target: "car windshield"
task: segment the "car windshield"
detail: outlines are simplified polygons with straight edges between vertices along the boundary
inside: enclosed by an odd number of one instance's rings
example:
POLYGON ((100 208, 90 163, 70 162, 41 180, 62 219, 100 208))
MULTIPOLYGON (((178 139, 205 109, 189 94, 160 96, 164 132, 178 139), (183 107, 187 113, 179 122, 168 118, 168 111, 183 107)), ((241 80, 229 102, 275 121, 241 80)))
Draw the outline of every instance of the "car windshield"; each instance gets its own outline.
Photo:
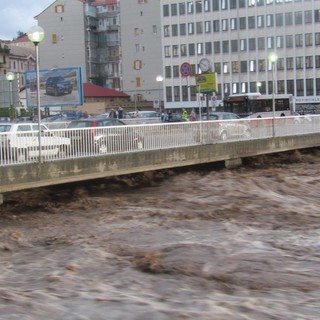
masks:
POLYGON ((68 127, 71 128, 82 128, 91 127, 95 126, 95 121, 72 121, 69 125, 68 127))
POLYGON ((156 117, 158 116, 156 112, 147 112, 143 113, 145 112, 141 112, 137 115, 139 115, 139 117, 144 118, 149 118, 156 117))
POLYGON ((11 128, 11 125, 9 124, 0 124, 0 132, 9 132, 11 128))
POLYGON ((64 78, 60 76, 56 76, 58 77, 54 77, 48 78, 49 83, 50 82, 59 82, 64 81, 64 78))
POLYGON ((124 125, 124 123, 116 119, 108 118, 103 119, 99 118, 95 119, 97 120, 89 120, 91 121, 86 120, 80 121, 82 120, 77 121, 73 121, 69 124, 68 128, 81 128, 96 127, 115 126, 119 126, 124 125))
MULTIPOLYGON (((219 116, 215 114, 210 114, 209 116, 210 118, 208 119, 213 120, 219 120, 219 116)), ((207 114, 203 114, 202 117, 203 120, 207 120, 208 118, 207 119, 207 114)))
POLYGON ((49 122, 60 121, 58 120, 62 121, 66 121, 67 118, 63 116, 59 115, 54 115, 56 116, 45 117, 47 118, 42 118, 42 120, 40 121, 45 122, 49 122))
MULTIPOLYGON (((38 131, 39 126, 37 125, 39 124, 33 124, 32 127, 33 132, 34 131, 38 131)), ((44 131, 48 129, 44 126, 42 125, 40 126, 41 130, 42 131, 44 131)))
POLYGON ((103 121, 102 126, 120 126, 125 124, 121 121, 116 119, 109 119, 105 121, 103 121))

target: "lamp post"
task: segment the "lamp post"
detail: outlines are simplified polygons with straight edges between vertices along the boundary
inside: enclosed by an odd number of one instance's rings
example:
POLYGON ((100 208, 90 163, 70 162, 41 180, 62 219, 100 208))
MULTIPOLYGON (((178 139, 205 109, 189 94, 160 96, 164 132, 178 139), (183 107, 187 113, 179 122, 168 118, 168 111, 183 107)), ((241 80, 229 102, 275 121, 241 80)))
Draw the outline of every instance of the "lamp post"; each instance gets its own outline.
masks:
POLYGON ((277 61, 278 57, 276 53, 271 53, 269 56, 269 61, 271 62, 272 66, 272 102, 273 120, 273 136, 275 136, 275 74, 275 65, 277 61))
POLYGON ((156 78, 157 83, 158 81, 159 87, 159 109, 160 119, 162 120, 161 104, 161 86, 163 79, 162 75, 158 75, 156 78))
POLYGON ((10 100, 10 118, 16 119, 16 113, 13 104, 13 92, 12 83, 15 78, 15 74, 13 72, 9 72, 6 74, 6 78, 9 82, 9 86, 10 100))
POLYGON ((34 43, 35 47, 36 57, 36 67, 37 93, 37 97, 38 119, 38 133, 39 155, 39 162, 41 162, 41 114, 40 93, 40 86, 39 65, 39 51, 38 46, 40 42, 44 39, 45 34, 43 29, 39 26, 34 26, 29 29, 29 30, 27 34, 30 41, 34 43))

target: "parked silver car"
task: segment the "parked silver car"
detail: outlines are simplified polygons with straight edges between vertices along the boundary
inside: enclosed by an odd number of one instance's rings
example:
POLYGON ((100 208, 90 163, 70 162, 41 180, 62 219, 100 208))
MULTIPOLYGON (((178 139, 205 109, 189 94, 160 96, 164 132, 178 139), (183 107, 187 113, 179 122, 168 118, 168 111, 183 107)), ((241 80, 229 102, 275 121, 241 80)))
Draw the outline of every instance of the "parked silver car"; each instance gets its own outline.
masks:
POLYGON ((237 115, 233 113, 225 112, 213 112, 209 114, 209 120, 206 113, 202 114, 201 117, 202 120, 219 121, 216 128, 214 125, 214 129, 211 133, 217 138, 223 141, 227 140, 227 139, 243 137, 244 138, 251 138, 251 129, 248 121, 241 118, 237 115))

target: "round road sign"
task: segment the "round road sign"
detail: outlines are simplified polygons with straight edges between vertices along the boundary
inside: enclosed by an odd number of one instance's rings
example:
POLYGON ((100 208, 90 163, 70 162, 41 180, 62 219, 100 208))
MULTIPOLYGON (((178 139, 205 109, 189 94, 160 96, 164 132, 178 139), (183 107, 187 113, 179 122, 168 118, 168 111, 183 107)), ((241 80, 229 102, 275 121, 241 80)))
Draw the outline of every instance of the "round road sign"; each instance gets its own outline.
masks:
POLYGON ((185 62, 181 64, 180 68, 180 72, 182 76, 186 77, 190 75, 191 73, 191 64, 187 62, 185 62))

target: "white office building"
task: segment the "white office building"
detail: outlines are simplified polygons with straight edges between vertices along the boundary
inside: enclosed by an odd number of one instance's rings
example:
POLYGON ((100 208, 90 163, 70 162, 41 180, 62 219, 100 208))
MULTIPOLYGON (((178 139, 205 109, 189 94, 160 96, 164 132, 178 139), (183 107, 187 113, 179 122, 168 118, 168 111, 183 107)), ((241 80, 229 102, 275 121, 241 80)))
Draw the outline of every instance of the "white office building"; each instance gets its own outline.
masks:
POLYGON ((217 80, 216 99, 221 100, 231 94, 253 92, 259 91, 263 94, 271 94, 274 86, 277 94, 287 93, 295 96, 297 105, 309 105, 320 106, 320 0, 190 0, 186 1, 176 0, 163 0, 161 10, 163 34, 163 66, 165 98, 165 105, 167 109, 199 106, 195 74, 200 73, 199 66, 200 60, 204 58, 209 60, 211 71, 217 73, 217 80), (190 76, 186 76, 181 73, 181 66, 185 63, 190 63, 192 71, 190 76), (272 52, 276 54, 277 60, 272 63, 269 57, 272 52))

